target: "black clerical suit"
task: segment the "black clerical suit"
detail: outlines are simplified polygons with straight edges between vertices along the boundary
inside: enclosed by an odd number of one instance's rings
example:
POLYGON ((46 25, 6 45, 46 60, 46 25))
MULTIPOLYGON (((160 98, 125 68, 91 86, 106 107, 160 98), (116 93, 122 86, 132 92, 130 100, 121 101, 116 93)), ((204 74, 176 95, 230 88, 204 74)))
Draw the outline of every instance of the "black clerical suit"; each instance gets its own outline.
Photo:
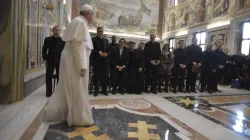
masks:
POLYGON ((190 86, 192 92, 196 92, 195 90, 197 75, 198 74, 197 69, 193 67, 193 62, 197 63, 197 66, 200 62, 201 64, 202 58, 202 48, 197 45, 191 45, 187 47, 187 57, 188 63, 187 68, 188 70, 186 84, 187 84, 186 87, 186 91, 189 92, 190 90, 190 86))
POLYGON ((207 89, 207 91, 211 91, 212 86, 211 88, 212 81, 211 80, 212 72, 211 63, 214 63, 211 61, 212 53, 213 53, 212 50, 207 50, 203 52, 203 55, 201 69, 201 89, 202 93, 205 89, 206 87, 207 89))
POLYGON ((126 87, 125 83, 127 79, 127 68, 129 61, 130 56, 129 50, 124 47, 125 48, 121 49, 118 47, 117 48, 112 50, 111 55, 111 70, 112 78, 113 94, 116 94, 117 90, 117 86, 119 86, 119 92, 124 93, 124 90, 126 87), (116 68, 117 66, 124 67, 122 70, 123 71, 120 71, 116 68))
POLYGON ((97 95, 99 91, 99 81, 102 87, 102 92, 103 94, 107 94, 107 87, 109 80, 109 69, 110 59, 109 57, 110 53, 110 49, 108 41, 106 38, 100 38, 97 36, 98 37, 93 37, 92 40, 94 48, 91 55, 92 62, 94 74, 95 96, 96 95, 97 95), (103 53, 107 53, 107 57, 102 57, 99 53, 101 50, 103 53))
POLYGON ((138 94, 142 92, 144 88, 144 51, 141 49, 136 49, 132 51, 131 50, 130 58, 131 58, 130 60, 128 69, 129 75, 127 82, 128 85, 127 90, 130 93, 136 93, 138 94), (142 68, 142 71, 140 72, 139 73, 139 68, 142 68))
POLYGON ((186 72, 186 68, 184 68, 184 69, 180 67, 180 64, 185 65, 187 65, 187 61, 186 48, 178 48, 174 50, 174 57, 175 55, 174 60, 175 64, 174 69, 175 70, 174 74, 176 77, 175 81, 173 86, 175 87, 173 87, 175 90, 178 83, 178 90, 179 92, 183 92, 184 83, 185 79, 186 72))
POLYGON ((216 69, 216 71, 213 75, 213 79, 212 83, 213 83, 212 87, 212 91, 216 91, 214 92, 218 91, 218 87, 217 89, 218 84, 221 80, 222 76, 222 72, 223 68, 221 69, 220 70, 219 65, 221 65, 225 67, 226 63, 227 59, 228 61, 228 56, 222 51, 224 50, 218 49, 217 49, 213 51, 211 59, 212 59, 211 65, 213 65, 212 68, 215 69, 216 69))
POLYGON ((249 91, 250 89, 250 78, 249 80, 250 74, 250 58, 246 58, 245 62, 246 68, 247 66, 246 73, 248 77, 246 84, 246 87, 249 91))
POLYGON ((59 80, 59 70, 61 53, 62 53, 65 43, 62 39, 63 38, 59 37, 52 36, 50 37, 45 38, 43 47, 42 52, 42 54, 43 60, 47 62, 46 69, 46 96, 49 97, 52 95, 52 81, 54 70, 55 69, 56 69, 57 83, 59 80))
POLYGON ((151 82, 151 90, 153 93, 157 93, 157 88, 156 90, 158 80, 159 66, 161 65, 155 65, 151 64, 151 61, 154 60, 160 60, 161 54, 161 50, 160 43, 158 42, 154 42, 150 41, 146 43, 144 48, 145 66, 146 70, 148 75, 145 84, 145 92, 148 92, 148 87, 151 82))

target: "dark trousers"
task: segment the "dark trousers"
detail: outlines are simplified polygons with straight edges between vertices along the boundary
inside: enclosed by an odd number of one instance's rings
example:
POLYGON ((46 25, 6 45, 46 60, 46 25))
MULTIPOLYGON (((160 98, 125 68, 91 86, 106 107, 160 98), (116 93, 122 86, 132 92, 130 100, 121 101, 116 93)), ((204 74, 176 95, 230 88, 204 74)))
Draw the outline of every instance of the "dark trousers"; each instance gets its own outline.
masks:
POLYGON ((107 90, 107 86, 109 82, 109 70, 107 65, 107 67, 103 66, 104 67, 94 66, 94 81, 95 89, 95 93, 98 93, 99 91, 99 82, 101 85, 103 93, 104 92, 108 91, 107 90))
POLYGON ((151 91, 156 91, 157 84, 158 80, 159 67, 157 66, 153 66, 151 65, 147 67, 147 74, 148 74, 145 84, 145 89, 147 90, 151 82, 151 91))
POLYGON ((129 77, 127 79, 127 92, 132 93, 139 93, 143 91, 144 87, 144 72, 138 72, 138 69, 134 69, 129 72, 129 77))
POLYGON ((117 90, 117 85, 119 88, 119 90, 124 90, 126 87, 125 83, 126 85, 127 75, 127 71, 128 70, 124 69, 121 71, 116 70, 118 69, 113 69, 112 72, 112 82, 113 90, 117 90))
POLYGON ((218 90, 218 84, 221 80, 222 78, 222 70, 221 69, 217 69, 215 73, 213 73, 211 77, 213 78, 212 81, 212 87, 211 85, 212 89, 213 90, 218 90))
POLYGON ((192 72, 192 68, 190 68, 189 70, 188 68, 187 76, 186 85, 187 83, 186 88, 186 90, 189 91, 190 89, 191 86, 191 91, 195 91, 196 82, 197 76, 198 73, 196 72, 192 72))
POLYGON ((211 91, 212 89, 212 79, 214 78, 214 74, 213 74, 211 69, 205 69, 201 71, 201 90, 203 90, 208 89, 206 90, 211 91))
POLYGON ((175 77, 176 75, 175 79, 175 83, 173 88, 176 89, 176 88, 178 84, 178 91, 182 91, 184 87, 185 76, 186 74, 186 69, 184 69, 176 68, 176 70, 175 77))
POLYGON ((56 69, 56 72, 57 84, 59 80, 59 73, 60 61, 54 60, 55 59, 51 59, 47 61, 46 72, 46 96, 49 97, 52 95, 52 82, 54 70, 56 69))

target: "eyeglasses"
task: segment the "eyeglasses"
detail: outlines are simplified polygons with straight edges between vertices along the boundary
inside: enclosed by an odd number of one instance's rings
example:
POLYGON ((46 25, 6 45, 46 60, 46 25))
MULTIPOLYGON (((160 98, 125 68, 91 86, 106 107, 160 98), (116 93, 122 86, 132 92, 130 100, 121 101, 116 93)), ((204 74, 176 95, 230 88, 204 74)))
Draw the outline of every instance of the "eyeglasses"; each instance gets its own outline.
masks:
POLYGON ((98 31, 96 32, 103 33, 103 31, 102 31, 98 31))

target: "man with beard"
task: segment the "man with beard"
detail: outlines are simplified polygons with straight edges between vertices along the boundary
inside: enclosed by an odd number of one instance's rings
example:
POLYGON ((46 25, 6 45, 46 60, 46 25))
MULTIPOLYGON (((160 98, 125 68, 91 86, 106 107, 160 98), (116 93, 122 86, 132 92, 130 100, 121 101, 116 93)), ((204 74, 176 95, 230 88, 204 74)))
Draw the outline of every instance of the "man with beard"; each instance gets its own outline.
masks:
POLYGON ((94 79, 95 91, 94 96, 97 96, 99 91, 99 81, 102 87, 102 94, 107 96, 107 88, 109 77, 109 59, 110 49, 109 44, 107 39, 103 37, 103 29, 102 27, 98 27, 97 30, 97 36, 92 38, 93 45, 94 49, 92 51, 92 59, 94 74, 94 79))
POLYGON ((157 85, 158 79, 159 67, 161 54, 161 50, 160 43, 155 41, 156 36, 154 35, 156 34, 152 33, 150 35, 150 41, 145 44, 144 52, 145 60, 145 67, 148 75, 145 84, 145 92, 148 93, 148 87, 151 82, 151 92, 154 92, 152 93, 157 94, 157 85))

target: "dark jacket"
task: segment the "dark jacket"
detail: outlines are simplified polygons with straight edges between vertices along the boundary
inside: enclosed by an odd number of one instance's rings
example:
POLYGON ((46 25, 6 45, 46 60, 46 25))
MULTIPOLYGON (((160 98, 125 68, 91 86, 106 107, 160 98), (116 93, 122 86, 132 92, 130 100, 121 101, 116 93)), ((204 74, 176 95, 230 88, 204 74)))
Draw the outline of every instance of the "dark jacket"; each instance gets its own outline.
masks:
POLYGON ((94 47, 91 54, 92 64, 95 67, 99 67, 103 66, 105 67, 109 67, 109 62, 110 58, 109 60, 111 50, 109 46, 108 40, 105 38, 100 39, 99 37, 94 37, 92 38, 93 46, 94 47), (108 55, 107 57, 103 57, 99 55, 100 50, 101 51, 107 53, 108 55))
POLYGON ((201 67, 202 71, 206 71, 211 70, 211 66, 213 62, 212 61, 212 55, 213 51, 211 50, 212 51, 205 50, 203 53, 202 63, 201 67))
POLYGON ((151 65, 150 61, 153 60, 160 60, 161 53, 161 49, 160 44, 159 42, 154 42, 150 41, 146 43, 144 49, 145 65, 145 67, 150 66, 151 66, 151 65))
POLYGON ((129 71, 138 71, 139 68, 144 68, 144 51, 141 49, 135 49, 130 55, 131 58, 129 66, 129 71))
POLYGON ((211 62, 211 66, 213 69, 217 69, 219 65, 223 65, 225 68, 226 62, 227 60, 228 62, 229 57, 221 50, 217 49, 213 51, 211 58, 212 59, 211 62))
POLYGON ((188 64, 191 65, 194 63, 192 62, 201 63, 203 54, 202 53, 202 48, 197 45, 192 45, 188 46, 186 50, 187 56, 188 64))
POLYGON ((65 43, 62 39, 61 37, 50 36, 50 37, 45 38, 43 47, 42 52, 43 61, 44 60, 48 61, 53 60, 60 61, 61 54, 64 48, 65 43))
POLYGON ((129 58, 130 52, 129 54, 128 48, 127 50, 124 46, 122 53, 121 57, 120 54, 120 49, 118 48, 114 49, 111 54, 111 63, 112 61, 111 65, 112 64, 111 68, 114 69, 116 69, 116 66, 123 66, 124 64, 126 70, 129 62, 129 60, 130 56, 129 58))
POLYGON ((174 50, 174 57, 175 55, 174 59, 175 65, 178 69, 180 66, 180 64, 187 65, 187 61, 186 48, 180 49, 182 48, 178 48, 174 50))

